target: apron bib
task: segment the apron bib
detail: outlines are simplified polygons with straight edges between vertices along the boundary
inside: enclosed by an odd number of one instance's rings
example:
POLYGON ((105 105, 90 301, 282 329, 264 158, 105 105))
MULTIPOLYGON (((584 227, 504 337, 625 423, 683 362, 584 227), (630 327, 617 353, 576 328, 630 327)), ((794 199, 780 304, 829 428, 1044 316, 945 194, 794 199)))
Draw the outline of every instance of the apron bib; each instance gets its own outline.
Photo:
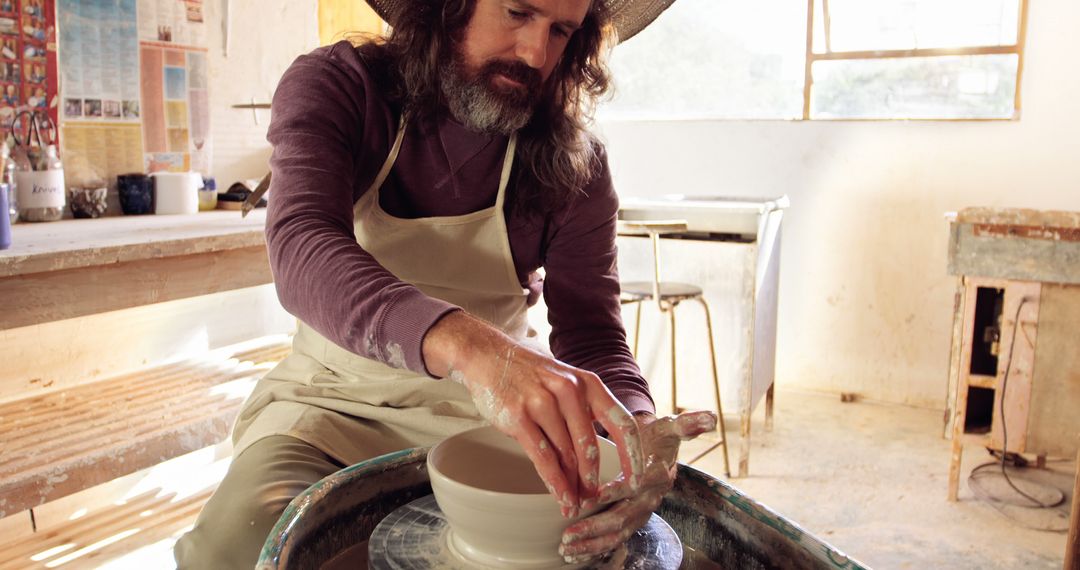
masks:
MULTIPOLYGON (((354 354, 330 341, 299 320, 291 354, 259 381, 237 419, 233 436, 236 456, 258 439, 273 435, 286 435, 301 439, 347 465, 385 453, 415 446, 429 446, 448 436, 484 424, 464 386, 450 380, 437 380, 354 354)), ((523 339, 529 331, 526 316, 527 292, 518 281, 510 247, 503 208, 517 137, 510 137, 494 206, 465 215, 410 219, 396 218, 381 210, 378 193, 396 160, 407 125, 402 120, 392 148, 375 180, 354 206, 354 229, 358 244, 398 278, 413 285, 429 296, 445 300, 496 326, 514 338, 523 339)), ((402 349, 393 344, 375 348, 392 360, 402 349)))

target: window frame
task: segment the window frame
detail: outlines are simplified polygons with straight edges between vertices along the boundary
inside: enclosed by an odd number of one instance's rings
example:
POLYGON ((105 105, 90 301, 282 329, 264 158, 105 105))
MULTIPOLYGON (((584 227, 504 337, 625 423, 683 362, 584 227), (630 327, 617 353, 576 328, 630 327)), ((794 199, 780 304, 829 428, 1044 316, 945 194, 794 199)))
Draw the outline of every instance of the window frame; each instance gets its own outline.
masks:
POLYGON ((955 48, 922 48, 903 50, 885 50, 831 51, 829 0, 807 0, 807 24, 803 100, 802 121, 1014 121, 1020 119, 1021 105, 1021 91, 1028 12, 1028 0, 1019 0, 1019 14, 1016 41, 1014 45, 986 46, 975 46, 955 48), (993 118, 813 118, 809 115, 813 85, 812 65, 818 61, 844 61, 947 56, 990 55, 1014 54, 1018 56, 1013 112, 1011 117, 993 118), (816 2, 821 2, 825 52, 814 53, 816 2))

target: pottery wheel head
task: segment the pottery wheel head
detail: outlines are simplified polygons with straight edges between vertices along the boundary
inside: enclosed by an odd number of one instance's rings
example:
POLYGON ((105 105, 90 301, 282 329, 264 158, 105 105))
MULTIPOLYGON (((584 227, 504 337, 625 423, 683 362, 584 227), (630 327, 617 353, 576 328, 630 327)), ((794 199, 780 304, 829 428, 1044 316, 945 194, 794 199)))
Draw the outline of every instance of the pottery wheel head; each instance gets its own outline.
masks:
MULTIPOLYGON (((485 567, 467 561, 452 547, 449 527, 432 494, 398 508, 380 522, 372 533, 368 541, 369 569, 374 570, 402 570, 440 568, 451 570, 479 570, 485 567)), ((604 559, 585 568, 599 570, 619 570, 632 568, 636 570, 677 570, 681 564, 683 552, 680 539, 667 523, 654 513, 647 524, 635 534, 624 546, 604 559)), ((564 570, 582 567, 566 565, 558 568, 564 570)))

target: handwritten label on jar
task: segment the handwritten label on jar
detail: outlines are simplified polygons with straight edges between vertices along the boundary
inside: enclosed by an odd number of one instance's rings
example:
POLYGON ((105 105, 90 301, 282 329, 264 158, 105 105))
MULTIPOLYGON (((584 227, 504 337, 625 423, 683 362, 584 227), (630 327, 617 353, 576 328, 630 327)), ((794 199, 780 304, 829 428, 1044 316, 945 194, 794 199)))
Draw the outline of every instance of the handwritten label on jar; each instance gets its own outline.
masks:
POLYGON ((64 182, 64 170, 46 170, 44 171, 19 171, 15 174, 17 194, 17 202, 20 208, 55 207, 61 208, 65 205, 64 182))

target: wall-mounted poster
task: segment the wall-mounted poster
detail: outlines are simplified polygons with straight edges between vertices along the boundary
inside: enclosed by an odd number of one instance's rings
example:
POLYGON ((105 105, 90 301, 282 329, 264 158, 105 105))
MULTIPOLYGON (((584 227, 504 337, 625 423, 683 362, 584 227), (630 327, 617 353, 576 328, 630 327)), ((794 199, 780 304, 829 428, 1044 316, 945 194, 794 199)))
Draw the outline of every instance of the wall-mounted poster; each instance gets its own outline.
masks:
POLYGON ((58 118, 58 93, 56 45, 56 32, 54 0, 0 0, 0 120, 6 135, 13 118, 19 111, 32 109, 46 110, 55 122, 58 118))
POLYGON ((118 0, 107 2, 72 0, 59 0, 58 8, 60 59, 62 86, 61 124, 64 160, 67 179, 72 185, 96 185, 110 182, 118 173, 142 171, 142 153, 136 0, 118 0))
POLYGON ((63 120, 64 146, 70 161, 70 179, 86 184, 91 180, 113 181, 116 175, 133 171, 186 170, 209 172, 209 118, 206 32, 202 0, 117 0, 90 2, 82 0, 58 0, 61 69, 63 80, 63 120))

